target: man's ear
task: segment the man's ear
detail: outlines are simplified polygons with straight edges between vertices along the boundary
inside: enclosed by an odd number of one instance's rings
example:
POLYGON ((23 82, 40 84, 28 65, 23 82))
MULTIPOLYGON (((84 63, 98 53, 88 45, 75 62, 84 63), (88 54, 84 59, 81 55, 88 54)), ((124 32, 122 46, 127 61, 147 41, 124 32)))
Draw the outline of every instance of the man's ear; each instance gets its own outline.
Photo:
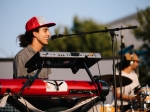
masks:
POLYGON ((36 37, 37 37, 38 33, 39 32, 33 31, 33 36, 36 37))

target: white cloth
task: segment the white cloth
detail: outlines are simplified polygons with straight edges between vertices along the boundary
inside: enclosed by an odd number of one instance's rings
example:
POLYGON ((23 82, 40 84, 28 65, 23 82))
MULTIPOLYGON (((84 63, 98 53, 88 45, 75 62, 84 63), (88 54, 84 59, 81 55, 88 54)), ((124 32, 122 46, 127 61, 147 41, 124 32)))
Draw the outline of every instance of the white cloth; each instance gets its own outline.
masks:
MULTIPOLYGON (((34 112, 46 112, 44 111, 43 111, 39 109, 38 109, 32 105, 27 101, 24 99, 22 98, 24 97, 19 97, 21 98, 17 99, 27 107, 28 110, 28 108, 34 112)), ((0 107, 5 107, 7 100, 10 95, 11 94, 7 94, 1 99, 0 100, 0 107)))
MULTIPOLYGON (((133 70, 132 72, 128 74, 122 71, 121 75, 126 77, 132 80, 132 83, 123 87, 122 88, 122 94, 129 96, 130 94, 130 96, 134 96, 135 94, 134 95, 134 90, 133 89, 139 85, 140 85, 138 78, 138 76, 133 70)), ((129 101, 123 101, 123 105, 127 105, 129 101)), ((117 101, 118 106, 119 105, 121 104, 121 103, 119 99, 117 101)), ((119 87, 118 92, 120 92, 120 88, 119 87)), ((117 72, 116 74, 118 75, 120 73, 117 72)))
POLYGON ((94 96, 96 97, 83 98, 81 98, 75 106, 69 109, 64 111, 59 111, 62 112, 71 112, 77 109, 83 105, 86 104, 91 101, 97 98, 99 96, 94 96))
POLYGON ((0 98, 0 107, 5 107, 7 100, 9 96, 10 95, 8 95, 4 96, 1 100, 0 98))

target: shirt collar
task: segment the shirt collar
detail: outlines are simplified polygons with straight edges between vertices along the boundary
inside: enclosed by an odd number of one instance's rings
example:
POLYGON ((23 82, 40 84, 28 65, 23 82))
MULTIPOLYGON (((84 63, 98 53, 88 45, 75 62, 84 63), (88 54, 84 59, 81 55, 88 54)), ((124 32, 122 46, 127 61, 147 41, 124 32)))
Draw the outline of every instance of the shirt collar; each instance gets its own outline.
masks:
POLYGON ((29 51, 30 52, 31 52, 35 54, 37 52, 30 46, 32 45, 28 45, 27 48, 29 51))

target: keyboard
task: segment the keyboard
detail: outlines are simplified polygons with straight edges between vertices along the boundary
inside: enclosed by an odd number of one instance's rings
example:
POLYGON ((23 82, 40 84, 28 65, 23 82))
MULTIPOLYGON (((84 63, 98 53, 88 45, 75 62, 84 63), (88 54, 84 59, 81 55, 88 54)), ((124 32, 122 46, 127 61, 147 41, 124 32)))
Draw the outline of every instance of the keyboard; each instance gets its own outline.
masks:
MULTIPOLYGON (((83 63, 86 63, 87 67, 89 68, 99 61, 101 58, 101 57, 100 53, 96 53, 80 52, 37 52, 25 65, 25 67, 29 69, 33 68, 34 70, 37 69, 41 67, 42 66, 44 68, 71 68, 73 71, 73 69, 77 71, 81 68, 81 69, 84 68, 83 63)), ((33 71, 33 70, 29 70, 29 71, 33 71)))

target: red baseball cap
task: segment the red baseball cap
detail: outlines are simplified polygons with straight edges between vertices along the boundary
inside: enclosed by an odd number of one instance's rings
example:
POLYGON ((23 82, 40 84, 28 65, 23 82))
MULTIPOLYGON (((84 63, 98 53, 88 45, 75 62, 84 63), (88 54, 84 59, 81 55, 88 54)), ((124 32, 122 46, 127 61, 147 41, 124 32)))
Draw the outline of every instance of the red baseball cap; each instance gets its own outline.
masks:
POLYGON ((30 31, 36 28, 43 26, 51 27, 57 25, 54 23, 47 23, 45 19, 41 16, 36 16, 38 17, 35 16, 33 17, 27 21, 26 26, 25 27, 26 31, 30 31))

